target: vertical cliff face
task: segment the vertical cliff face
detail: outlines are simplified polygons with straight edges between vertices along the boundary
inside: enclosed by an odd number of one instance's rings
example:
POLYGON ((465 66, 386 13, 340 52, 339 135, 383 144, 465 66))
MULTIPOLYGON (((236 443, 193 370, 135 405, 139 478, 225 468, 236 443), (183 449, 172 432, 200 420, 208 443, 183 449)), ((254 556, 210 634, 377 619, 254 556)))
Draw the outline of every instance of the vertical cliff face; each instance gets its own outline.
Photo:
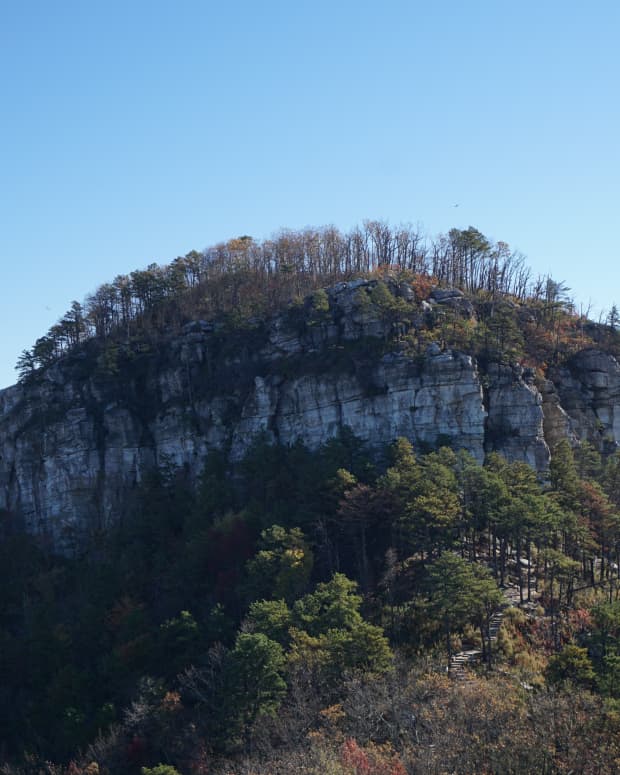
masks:
POLYGON ((620 440, 620 366, 614 357, 598 350, 589 349, 576 354, 563 368, 552 370, 552 376, 560 401, 568 416, 570 432, 578 439, 591 441, 609 451, 615 447, 620 440))
MULTIPOLYGON (((210 452, 223 451, 233 463, 243 458, 257 436, 286 446, 300 441, 314 450, 347 428, 377 450, 402 435, 419 448, 448 443, 469 451, 478 461, 494 450, 544 471, 549 461, 549 449, 562 437, 591 440, 600 447, 620 442, 620 366, 611 356, 595 351, 584 351, 546 380, 536 382, 532 371, 516 366, 489 365, 483 372, 471 356, 432 344, 424 352, 412 354, 397 345, 384 347, 388 335, 394 337, 394 323, 366 304, 363 294, 372 283, 359 281, 330 289, 330 317, 311 314, 300 322, 289 314, 232 335, 200 320, 185 327, 183 333, 123 360, 80 353, 59 362, 30 383, 0 392, 0 508, 20 516, 29 530, 46 534, 59 546, 67 533, 104 528, 120 514, 125 498, 150 469, 165 462, 184 467, 193 476, 199 475, 210 452)), ((466 305, 457 292, 435 302, 466 305)))
POLYGON ((486 431, 486 452, 497 451, 509 460, 521 460, 539 471, 543 471, 548 467, 550 453, 544 430, 543 397, 535 384, 533 371, 517 366, 513 367, 493 364, 488 369, 488 421, 486 431))
POLYGON ((452 352, 430 354, 423 366, 400 354, 384 355, 374 367, 360 367, 360 373, 308 374, 287 379, 279 375, 255 378, 253 387, 243 404, 240 417, 232 433, 231 456, 233 460, 242 459, 256 435, 263 434, 269 441, 290 444, 298 440, 314 450, 336 436, 346 427, 373 446, 382 446, 389 441, 403 435, 418 443, 434 445, 441 440, 469 450, 479 461, 483 458, 485 413, 482 397, 482 389, 475 365, 469 356, 452 352))

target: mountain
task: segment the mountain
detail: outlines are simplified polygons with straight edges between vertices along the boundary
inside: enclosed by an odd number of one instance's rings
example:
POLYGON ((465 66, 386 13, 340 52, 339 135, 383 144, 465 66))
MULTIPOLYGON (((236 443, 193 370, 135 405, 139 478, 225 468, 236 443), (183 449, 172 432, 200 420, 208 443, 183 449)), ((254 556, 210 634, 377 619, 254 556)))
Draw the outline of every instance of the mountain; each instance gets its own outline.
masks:
POLYGON ((496 772, 617 772, 620 755, 620 338, 617 312, 600 325, 577 313, 562 283, 532 277, 519 256, 471 228, 423 245, 412 231, 370 222, 347 236, 330 229, 286 232, 262 244, 245 237, 113 280, 71 310, 18 359, 19 383, 0 393, 0 771, 12 775, 175 775, 193 772, 315 773, 496 772))
POLYGON ((223 453, 231 466, 240 462, 257 439, 289 446, 300 443, 313 450, 347 431, 378 451, 400 436, 408 438, 418 450, 447 445, 467 450, 480 462, 491 450, 531 465, 544 477, 553 447, 562 439, 591 442, 598 451, 612 451, 620 441, 620 367, 605 337, 613 334, 555 306, 550 326, 548 304, 421 282, 411 273, 386 270, 331 285, 268 314, 237 319, 187 320, 180 325, 133 338, 87 339, 0 394, 0 508, 17 517, 29 529, 60 547, 68 534, 89 535, 119 518, 131 493, 151 469, 167 464, 182 469, 196 482, 210 454, 223 453))

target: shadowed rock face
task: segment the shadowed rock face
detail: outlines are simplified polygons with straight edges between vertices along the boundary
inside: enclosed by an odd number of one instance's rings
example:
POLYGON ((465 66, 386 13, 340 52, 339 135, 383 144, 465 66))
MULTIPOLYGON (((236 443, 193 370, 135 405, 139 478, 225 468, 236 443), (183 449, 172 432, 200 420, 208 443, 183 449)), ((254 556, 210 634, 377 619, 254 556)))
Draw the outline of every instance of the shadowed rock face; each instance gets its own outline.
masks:
POLYGON ((588 349, 576 354, 564 368, 555 370, 552 376, 560 401, 568 416, 570 430, 577 439, 590 441, 599 446, 612 448, 620 442, 620 366, 614 357, 598 350, 588 349))
POLYGON ((210 452, 221 450, 234 462, 242 458, 258 435, 286 446, 300 441, 314 450, 347 428, 377 450, 402 435, 417 445, 451 444, 469 451, 479 462, 492 449, 544 471, 549 461, 549 448, 564 436, 611 444, 620 441, 620 366, 611 356, 595 351, 580 352, 566 368, 537 385, 532 373, 519 367, 493 366, 483 376, 469 355, 432 346, 420 357, 397 351, 373 356, 373 348, 394 329, 357 298, 363 280, 330 289, 330 304, 337 312, 329 321, 297 327, 281 316, 232 340, 200 320, 185 327, 182 334, 159 344, 157 349, 103 372, 80 356, 67 358, 48 369, 36 382, 0 391, 0 507, 21 517, 29 530, 45 534, 59 547, 69 534, 104 528, 120 514, 124 499, 149 469, 166 462, 185 467, 191 476, 199 475, 210 452))

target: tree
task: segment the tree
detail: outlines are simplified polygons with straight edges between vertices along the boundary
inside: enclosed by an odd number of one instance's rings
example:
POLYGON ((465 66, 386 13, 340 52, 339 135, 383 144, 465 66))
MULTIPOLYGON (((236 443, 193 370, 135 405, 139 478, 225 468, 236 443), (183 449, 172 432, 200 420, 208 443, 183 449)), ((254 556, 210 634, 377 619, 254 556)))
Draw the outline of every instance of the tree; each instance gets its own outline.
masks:
POLYGON ((346 670, 362 670, 372 672, 383 672, 391 666, 392 654, 382 629, 365 621, 360 612, 362 598, 356 594, 357 585, 342 574, 335 574, 330 582, 318 584, 316 590, 296 602, 293 609, 293 626, 290 631, 292 642, 289 660, 296 668, 307 667, 325 679, 341 677, 346 670))
POLYGON ((292 612, 284 600, 266 600, 254 601, 250 606, 246 622, 251 631, 259 632, 284 646, 289 643, 289 630, 292 624, 292 612))
POLYGON ((32 349, 32 356, 36 364, 43 367, 51 364, 57 355, 57 345, 53 337, 49 334, 37 339, 32 349))
POLYGON ((389 336, 393 324, 408 314, 411 310, 408 304, 401 298, 395 297, 385 283, 380 280, 372 289, 370 293, 370 302, 378 309, 380 317, 385 327, 385 338, 389 336))
POLYGON ((61 324, 66 333, 68 343, 68 347, 73 347, 80 343, 84 337, 86 330, 86 323, 82 306, 79 302, 74 300, 70 308, 61 320, 61 324))
POLYGON ((377 491, 365 484, 356 484, 349 489, 345 491, 339 504, 338 515, 340 524, 352 540, 357 568, 357 576, 363 590, 368 590, 370 581, 370 563, 368 547, 368 539, 370 530, 375 535, 380 509, 375 508, 381 504, 381 499, 377 491))
POLYGON ((491 636, 490 629, 491 618, 502 602, 503 597, 491 575, 490 571, 482 565, 474 564, 472 569, 474 577, 472 584, 472 593, 476 596, 477 604, 473 613, 473 622, 478 626, 480 630, 483 653, 483 660, 490 665, 492 660, 491 636))
POLYGON ((318 289, 312 294, 311 299, 310 324, 314 325, 326 322, 330 319, 330 310, 329 297, 327 293, 324 289, 318 289))
POLYGON ((444 552, 430 567, 428 577, 429 600, 428 605, 429 612, 439 624, 443 632, 450 662, 452 655, 452 635, 469 623, 476 624, 485 631, 487 645, 490 641, 488 634, 488 626, 491 615, 501 600, 501 595, 489 573, 467 561, 452 552, 444 552))
POLYGON ((602 484, 609 498, 618 506, 620 506, 620 450, 616 450, 606 461, 603 471, 602 478, 602 484))
POLYGON ((616 699, 620 697, 620 655, 616 654, 608 654, 603 657, 596 678, 596 684, 600 692, 616 699))
POLYGON ((307 587, 313 564, 313 554, 301 530, 296 527, 288 530, 278 525, 274 525, 269 529, 262 531, 258 553, 247 563, 248 583, 252 598, 282 598, 290 602, 296 599, 307 587))
POLYGON ((381 628, 361 619, 357 625, 348 630, 329 629, 322 639, 328 654, 328 665, 331 671, 340 676, 349 670, 361 670, 365 673, 381 673, 389 670, 392 664, 393 656, 387 640, 381 628))
POLYGON ((560 653, 551 657, 546 672, 547 680, 551 683, 559 684, 569 681, 573 683, 588 686, 592 684, 595 676, 592 664, 586 649, 572 644, 567 644, 560 653))
POLYGON ((578 489, 579 479, 575 464, 575 460, 572 448, 567 440, 563 439, 553 448, 549 470, 551 485, 554 490, 560 493, 563 499, 563 503, 570 507, 574 505, 573 499, 575 498, 578 489))
POLYGON ((356 583, 340 573, 336 573, 329 582, 318 584, 315 591, 305 596, 296 602, 293 609, 296 624, 312 635, 319 635, 331 629, 352 629, 363 620, 359 610, 363 599, 356 593, 357 587, 356 583))
POLYGON ((409 482, 409 492, 406 497, 402 520, 403 532, 409 536, 410 544, 413 553, 420 552, 422 557, 431 557, 452 546, 457 536, 458 518, 461 512, 457 491, 457 482, 454 470, 456 458, 453 452, 445 447, 437 452, 426 455, 421 461, 417 471, 413 467, 414 479, 409 482))
POLYGON ((580 564, 560 551, 549 547, 544 549, 542 555, 544 562, 546 580, 548 580, 548 588, 549 602, 547 608, 551 615, 552 630, 556 646, 559 647, 559 638, 558 619, 561 612, 564 595, 568 604, 571 600, 574 580, 580 572, 580 564), (555 595, 556 585, 557 580, 557 598, 555 595))
POLYGON ((229 702, 232 716, 240 726, 247 750, 251 747, 252 730, 255 722, 261 715, 272 715, 277 711, 286 692, 286 684, 283 677, 285 665, 285 658, 282 646, 261 633, 243 633, 238 635, 233 651, 230 653, 227 664, 227 682, 229 693, 229 702))
POLYGON ((620 601, 616 600, 612 602, 600 603, 592 608, 592 614, 594 625, 592 636, 591 651, 597 676, 596 681, 598 689, 604 694, 616 698, 620 698, 620 601))
POLYGON ((610 501, 601 486, 596 482, 581 480, 577 496, 579 501, 577 506, 586 536, 589 541, 584 541, 583 551, 590 548, 590 557, 592 581, 594 584, 594 552, 600 557, 600 572, 599 581, 603 581, 605 577, 609 578, 611 583, 611 574, 613 558, 617 558, 618 545, 620 538, 620 516, 617 508, 610 501))
POLYGON ((160 625, 157 652, 157 668, 163 671, 165 675, 171 678, 183 669, 196 660, 199 654, 200 636, 199 627, 191 613, 184 609, 177 617, 167 620, 160 625))
POLYGON ((602 468, 602 461, 600 453, 596 450, 594 446, 587 441, 582 441, 580 445, 575 449, 574 454, 575 464, 579 477, 584 478, 599 478, 602 468))
POLYGON ((26 381, 34 372, 36 368, 36 358, 30 350, 24 349, 19 357, 15 367, 18 373, 18 380, 22 382, 26 381))
POLYGON ((475 560, 476 556, 476 537, 484 530, 488 531, 488 540, 489 554, 493 559, 494 574, 498 575, 497 548, 498 526, 507 503, 509 499, 508 488, 499 474, 489 468, 478 465, 470 456, 466 456, 461 453, 461 467, 458 473, 463 514, 464 527, 469 530, 470 559, 475 560))

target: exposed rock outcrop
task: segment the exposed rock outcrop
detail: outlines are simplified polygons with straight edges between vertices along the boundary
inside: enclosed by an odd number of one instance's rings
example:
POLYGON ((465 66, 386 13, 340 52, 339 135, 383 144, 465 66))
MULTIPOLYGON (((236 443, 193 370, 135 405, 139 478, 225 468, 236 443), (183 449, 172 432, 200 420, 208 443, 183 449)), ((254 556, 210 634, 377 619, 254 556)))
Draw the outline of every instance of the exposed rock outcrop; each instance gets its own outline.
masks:
POLYGON ((544 434, 543 398, 535 385, 533 373, 518 366, 512 367, 492 364, 488 370, 488 398, 487 451, 497 451, 510 460, 522 460, 541 472, 547 467, 549 460, 549 449, 544 434))
POLYGON ((291 444, 298 440, 314 450, 339 434, 345 426, 372 446, 378 446, 403 435, 418 443, 436 445, 440 440, 467 449, 479 460, 483 459, 485 414, 480 383, 475 365, 469 356, 448 351, 428 356, 423 366, 408 357, 397 354, 387 354, 367 373, 311 374, 285 379, 279 375, 267 378, 255 377, 254 386, 243 405, 241 417, 232 434, 231 458, 235 460, 241 459, 257 434, 264 433, 269 441, 291 444))
POLYGON ((552 371, 552 379, 557 388, 560 401, 570 418, 570 429, 578 440, 587 440, 599 447, 614 447, 620 440, 620 366, 614 357, 600 350, 588 349, 574 355, 565 367, 552 371))
MULTIPOLYGON (((620 366, 609 354, 584 350, 548 380, 536 382, 532 371, 516 366, 489 366, 483 374, 472 356, 433 345, 416 355, 398 347, 399 329, 366 298, 376 283, 361 280, 329 289, 330 314, 282 315, 264 323, 252 320, 247 330, 229 334, 210 322, 196 321, 186 326, 181 334, 126 359, 82 353, 61 360, 29 383, 0 391, 0 508, 19 515, 30 530, 48 535, 58 545, 66 534, 103 528, 118 516, 127 495, 152 467, 168 461, 198 476, 209 454, 219 449, 234 462, 242 458, 258 435, 287 446, 299 441, 314 450, 348 428, 372 447, 380 448, 402 435, 419 447, 448 443, 467 450, 479 461, 492 449, 544 471, 549 463, 549 447, 565 436, 612 445, 620 441, 620 366), (391 347, 383 346, 390 335, 391 347)), ((458 293, 434 295, 433 304, 457 303, 462 316, 471 314, 458 293)), ((393 295, 410 303, 412 291, 398 287, 393 295)), ((426 316, 432 304, 415 305, 414 315, 426 316)))

